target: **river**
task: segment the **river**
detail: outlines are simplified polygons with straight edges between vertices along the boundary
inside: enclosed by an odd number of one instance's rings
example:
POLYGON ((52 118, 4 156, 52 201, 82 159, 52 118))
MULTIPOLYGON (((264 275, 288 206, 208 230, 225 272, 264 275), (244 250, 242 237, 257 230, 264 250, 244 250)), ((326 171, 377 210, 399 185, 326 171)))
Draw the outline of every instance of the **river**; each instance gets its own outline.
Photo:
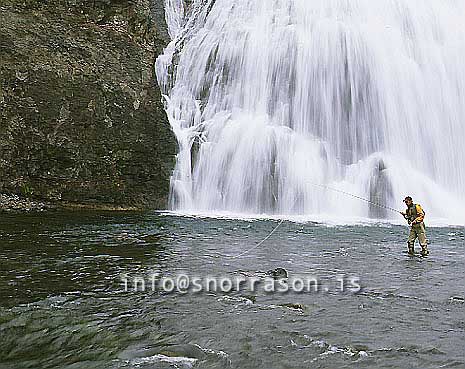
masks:
POLYGON ((309 368, 414 368, 465 367, 464 339, 465 335, 465 284, 464 229, 459 227, 428 228, 431 254, 429 258, 409 257, 406 252, 407 227, 385 223, 335 225, 313 222, 285 222, 259 247, 238 258, 227 257, 249 250, 268 235, 278 223, 272 219, 241 219, 188 217, 161 213, 56 212, 47 214, 3 215, 0 221, 1 242, 0 267, 0 368, 6 368, 309 368), (264 289, 191 293, 126 289, 122 280, 154 273, 175 277, 181 273, 191 276, 235 278, 239 275, 264 279, 276 268, 286 268, 289 277, 311 275, 332 287, 318 292, 267 293, 264 289), (358 277, 361 291, 340 291, 336 281, 341 275, 347 278, 358 277))

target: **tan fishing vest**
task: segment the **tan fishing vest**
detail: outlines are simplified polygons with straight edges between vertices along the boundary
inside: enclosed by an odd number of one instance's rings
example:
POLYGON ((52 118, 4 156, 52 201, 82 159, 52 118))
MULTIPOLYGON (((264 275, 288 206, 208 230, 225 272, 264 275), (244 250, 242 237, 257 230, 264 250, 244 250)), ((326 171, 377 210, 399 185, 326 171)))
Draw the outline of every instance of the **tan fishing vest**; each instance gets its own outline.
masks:
POLYGON ((412 222, 416 219, 417 219, 419 215, 417 209, 417 204, 414 204, 410 207, 408 207, 407 212, 407 216, 410 222, 412 222))

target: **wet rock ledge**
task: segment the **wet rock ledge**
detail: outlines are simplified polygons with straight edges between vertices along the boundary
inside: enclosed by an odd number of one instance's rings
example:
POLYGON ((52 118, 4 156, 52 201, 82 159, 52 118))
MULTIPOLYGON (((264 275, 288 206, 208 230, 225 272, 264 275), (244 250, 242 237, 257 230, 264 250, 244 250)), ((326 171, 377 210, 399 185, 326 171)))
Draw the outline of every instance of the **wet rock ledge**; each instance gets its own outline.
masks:
POLYGON ((154 73, 154 62, 168 42, 161 0, 65 0, 1 0, 0 5, 0 192, 1 196, 0 209, 6 209, 24 199, 28 210, 36 204, 40 207, 81 207, 117 209, 160 209, 166 206, 169 188, 169 179, 174 163, 177 146, 161 102, 161 98, 154 73))

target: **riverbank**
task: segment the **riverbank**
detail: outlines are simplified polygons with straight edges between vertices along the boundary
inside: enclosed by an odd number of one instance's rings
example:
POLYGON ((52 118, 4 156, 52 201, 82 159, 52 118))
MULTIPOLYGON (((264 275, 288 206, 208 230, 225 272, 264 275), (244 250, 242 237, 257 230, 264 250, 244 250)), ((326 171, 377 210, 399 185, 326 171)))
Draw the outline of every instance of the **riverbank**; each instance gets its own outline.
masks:
POLYGON ((25 213, 34 212, 57 211, 63 210, 74 211, 100 211, 123 212, 129 211, 131 212, 135 212, 147 210, 139 207, 123 206, 117 206, 110 204, 85 204, 81 203, 59 202, 54 203, 50 202, 31 199, 12 194, 0 194, 0 213, 25 213))
POLYGON ((22 212, 42 211, 56 209, 56 206, 50 203, 39 201, 35 201, 27 198, 23 198, 17 195, 7 194, 0 194, 0 212, 15 212, 13 213, 22 212))

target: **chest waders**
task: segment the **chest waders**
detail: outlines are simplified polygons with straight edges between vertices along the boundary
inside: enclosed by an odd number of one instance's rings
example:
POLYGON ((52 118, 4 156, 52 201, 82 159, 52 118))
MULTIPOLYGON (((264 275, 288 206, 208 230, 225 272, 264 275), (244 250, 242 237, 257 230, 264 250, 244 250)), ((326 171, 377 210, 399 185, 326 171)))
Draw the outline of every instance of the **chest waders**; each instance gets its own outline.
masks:
POLYGON ((419 215, 417 209, 417 205, 415 204, 407 209, 407 217, 410 225, 411 223, 411 228, 408 240, 408 250, 409 254, 414 255, 414 244, 416 239, 418 238, 420 245, 422 249, 421 253, 424 257, 430 253, 427 246, 427 242, 424 221, 416 224, 412 224, 413 221, 418 218, 419 215))

